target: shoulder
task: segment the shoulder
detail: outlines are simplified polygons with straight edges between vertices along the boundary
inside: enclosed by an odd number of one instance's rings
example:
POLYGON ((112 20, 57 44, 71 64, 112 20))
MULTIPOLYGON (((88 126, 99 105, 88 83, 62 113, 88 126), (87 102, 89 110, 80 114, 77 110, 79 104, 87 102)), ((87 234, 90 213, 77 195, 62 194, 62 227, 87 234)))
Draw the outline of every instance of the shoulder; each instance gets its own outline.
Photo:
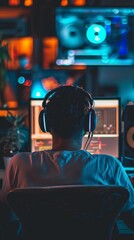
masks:
POLYGON ((121 165, 121 162, 119 161, 120 160, 115 157, 111 155, 103 154, 96 154, 92 156, 94 156, 94 158, 95 158, 99 161, 103 161, 103 163, 110 164, 121 165))
POLYGON ((28 164, 34 160, 34 159, 38 159, 41 158, 41 153, 43 152, 39 152, 39 151, 37 152, 24 152, 18 153, 13 156, 10 161, 10 167, 12 166, 19 165, 23 165, 21 164, 25 165, 28 164))
POLYGON ((96 163, 96 165, 100 171, 111 172, 111 174, 115 174, 121 167, 122 170, 123 166, 122 168, 122 163, 118 160, 120 159, 118 159, 113 156, 105 154, 97 154, 93 155, 93 161, 95 165, 96 163))
POLYGON ((24 165, 28 165, 32 166, 40 164, 42 161, 43 160, 47 158, 45 157, 48 157, 47 151, 37 151, 33 152, 22 152, 17 154, 13 156, 11 160, 11 164, 16 165, 16 164, 19 165, 17 164, 24 165))
POLYGON ((40 156, 44 153, 46 152, 44 151, 37 151, 33 152, 21 152, 14 155, 11 160, 14 159, 24 159, 31 158, 35 157, 40 156))
POLYGON ((30 157, 30 153, 28 152, 20 152, 22 153, 18 153, 16 154, 12 157, 10 162, 12 163, 12 164, 16 162, 20 162, 21 160, 25 160, 24 161, 30 157))
POLYGON ((114 166, 118 166, 122 165, 120 161, 116 158, 113 156, 105 154, 92 154, 89 152, 85 150, 81 150, 77 156, 81 157, 83 159, 87 160, 88 163, 89 161, 93 163, 95 163, 95 162, 100 165, 103 166, 110 165, 114 166))

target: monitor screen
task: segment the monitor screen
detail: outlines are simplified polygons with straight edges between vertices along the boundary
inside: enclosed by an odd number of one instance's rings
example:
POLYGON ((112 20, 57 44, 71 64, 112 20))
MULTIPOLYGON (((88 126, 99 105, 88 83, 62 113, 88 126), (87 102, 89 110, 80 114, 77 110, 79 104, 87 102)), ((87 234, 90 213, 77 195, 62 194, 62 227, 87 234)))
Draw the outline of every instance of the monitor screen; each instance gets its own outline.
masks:
MULTIPOLYGON (((119 141, 120 135, 120 103, 119 99, 108 99, 105 98, 101 99, 95 99, 95 109, 98 119, 98 121, 96 129, 95 129, 93 137, 87 150, 91 153, 94 154, 108 154, 114 156, 118 158, 120 157, 119 141)), ((31 139, 31 151, 36 151, 40 150, 51 149, 52 143, 52 141, 51 134, 47 133, 43 133, 40 129, 38 122, 38 118, 40 111, 42 108, 42 103, 43 99, 30 99, 30 113, 31 111, 30 119, 31 125, 30 123, 31 129, 30 137, 31 139)), ((87 139, 87 135, 86 134, 83 138, 82 145, 82 150, 84 147, 85 143, 87 139)))
POLYGON ((56 9, 56 30, 58 41, 58 54, 56 62, 57 65, 122 65, 134 65, 134 8, 109 8, 101 7, 95 8, 86 6, 88 7, 60 7, 56 9))

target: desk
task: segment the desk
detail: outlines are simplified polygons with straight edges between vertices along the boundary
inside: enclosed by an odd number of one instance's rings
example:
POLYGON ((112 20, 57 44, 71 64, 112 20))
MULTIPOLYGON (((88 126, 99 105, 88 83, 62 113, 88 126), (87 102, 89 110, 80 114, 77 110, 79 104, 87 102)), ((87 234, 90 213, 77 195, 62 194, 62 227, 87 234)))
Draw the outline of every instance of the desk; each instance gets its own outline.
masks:
POLYGON ((134 167, 124 167, 124 168, 126 171, 130 176, 134 176, 134 167))
POLYGON ((133 172, 134 174, 134 167, 124 167, 124 169, 128 172, 133 172))
POLYGON ((134 231, 132 230, 125 224, 123 220, 120 219, 116 221, 120 237, 119 239, 122 240, 134 240, 134 231))

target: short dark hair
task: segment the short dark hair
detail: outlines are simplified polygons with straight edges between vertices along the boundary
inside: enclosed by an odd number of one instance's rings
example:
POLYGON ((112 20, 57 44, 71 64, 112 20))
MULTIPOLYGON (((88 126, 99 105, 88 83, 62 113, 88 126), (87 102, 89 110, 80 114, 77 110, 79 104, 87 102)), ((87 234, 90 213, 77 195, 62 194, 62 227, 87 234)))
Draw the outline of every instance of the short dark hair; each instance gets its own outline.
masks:
POLYGON ((89 93, 82 89, 82 88, 74 86, 61 86, 57 88, 56 88, 54 92, 50 96, 48 99, 48 103, 46 105, 47 121, 49 121, 49 125, 52 130, 54 133, 59 135, 64 138, 68 138, 76 134, 82 130, 83 130, 84 126, 84 120, 92 104, 89 93))

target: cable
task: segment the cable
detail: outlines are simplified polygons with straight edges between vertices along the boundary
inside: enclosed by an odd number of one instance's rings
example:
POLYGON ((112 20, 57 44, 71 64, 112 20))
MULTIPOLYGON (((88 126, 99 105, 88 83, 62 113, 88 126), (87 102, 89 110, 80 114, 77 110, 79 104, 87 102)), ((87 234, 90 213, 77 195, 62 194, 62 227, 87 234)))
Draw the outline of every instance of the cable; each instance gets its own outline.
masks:
POLYGON ((93 132, 89 132, 86 142, 84 146, 84 150, 88 150, 87 149, 91 141, 93 136, 93 132))

